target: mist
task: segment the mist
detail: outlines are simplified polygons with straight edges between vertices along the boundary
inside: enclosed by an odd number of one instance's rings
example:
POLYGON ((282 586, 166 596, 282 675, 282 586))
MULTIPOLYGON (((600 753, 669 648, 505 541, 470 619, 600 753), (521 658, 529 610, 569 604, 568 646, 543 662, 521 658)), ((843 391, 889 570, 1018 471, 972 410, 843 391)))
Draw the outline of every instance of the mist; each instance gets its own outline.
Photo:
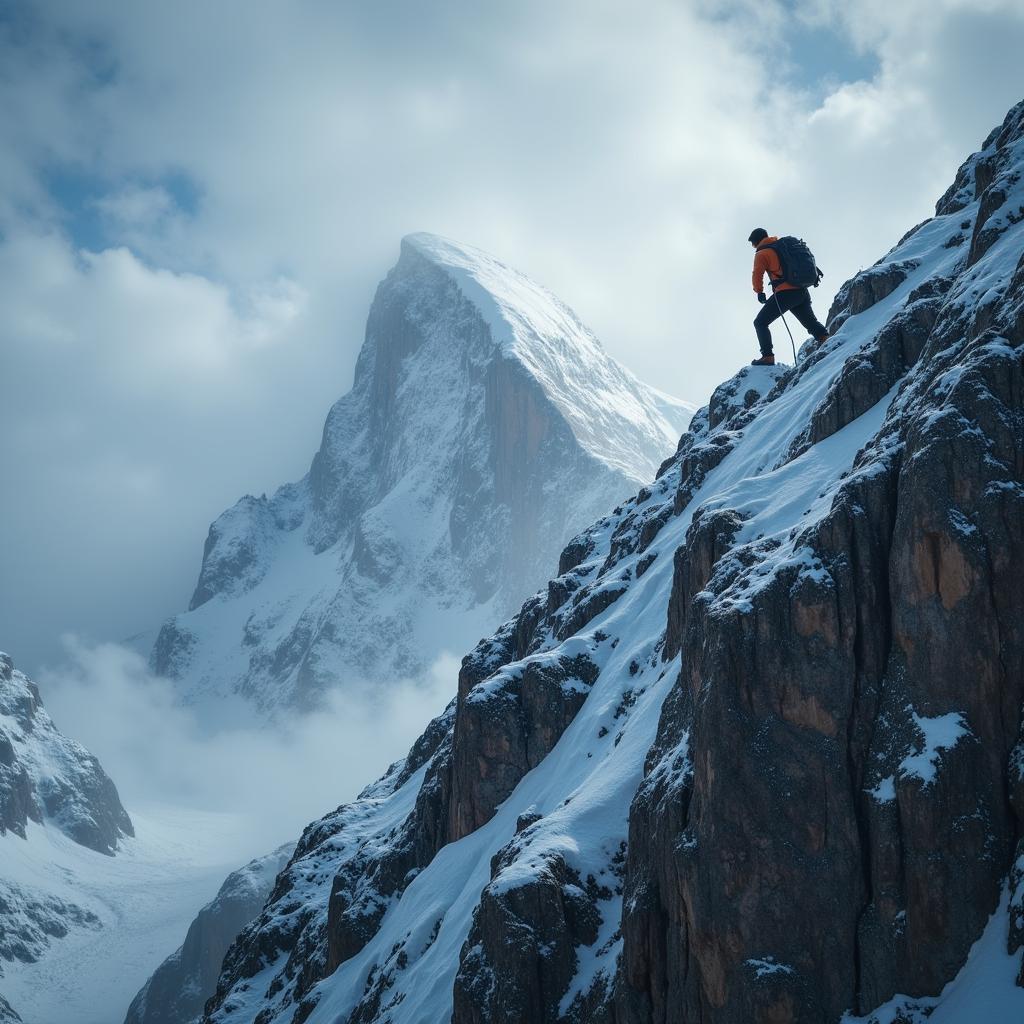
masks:
POLYGON ((210 732, 192 708, 180 705, 172 682, 151 673, 143 656, 117 643, 87 644, 74 637, 63 638, 69 659, 60 668, 47 670, 39 678, 43 702, 60 729, 94 753, 117 786, 125 809, 158 816, 162 807, 222 813, 236 819, 231 846, 243 860, 297 837, 307 824, 350 799, 404 755, 430 719, 441 713, 455 692, 459 661, 450 654, 441 655, 422 682, 400 679, 381 692, 363 686, 329 691, 321 711, 280 716, 271 724, 259 721, 240 698, 229 727, 210 732))

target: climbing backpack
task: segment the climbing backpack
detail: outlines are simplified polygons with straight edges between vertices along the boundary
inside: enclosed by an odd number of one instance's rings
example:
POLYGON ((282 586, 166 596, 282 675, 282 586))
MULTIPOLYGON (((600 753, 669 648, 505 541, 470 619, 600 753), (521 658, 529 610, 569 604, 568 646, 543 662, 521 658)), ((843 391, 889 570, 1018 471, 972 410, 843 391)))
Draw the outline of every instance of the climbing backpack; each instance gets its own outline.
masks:
POLYGON ((771 281, 773 288, 785 283, 798 287, 817 287, 824 273, 817 267, 814 255, 803 240, 792 236, 784 236, 769 244, 758 248, 773 249, 779 257, 782 273, 782 277, 771 281))

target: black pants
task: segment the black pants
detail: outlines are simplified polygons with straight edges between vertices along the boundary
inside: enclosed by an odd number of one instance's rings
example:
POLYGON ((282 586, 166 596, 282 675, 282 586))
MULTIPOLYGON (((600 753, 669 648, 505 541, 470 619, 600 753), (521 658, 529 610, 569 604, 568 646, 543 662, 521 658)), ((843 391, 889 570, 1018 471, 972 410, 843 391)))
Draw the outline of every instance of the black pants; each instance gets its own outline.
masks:
POLYGON ((770 296, 753 322, 762 355, 772 354, 772 342, 769 325, 785 313, 791 312, 810 335, 817 339, 827 335, 827 328, 817 320, 812 308, 808 288, 797 288, 778 291, 770 296))

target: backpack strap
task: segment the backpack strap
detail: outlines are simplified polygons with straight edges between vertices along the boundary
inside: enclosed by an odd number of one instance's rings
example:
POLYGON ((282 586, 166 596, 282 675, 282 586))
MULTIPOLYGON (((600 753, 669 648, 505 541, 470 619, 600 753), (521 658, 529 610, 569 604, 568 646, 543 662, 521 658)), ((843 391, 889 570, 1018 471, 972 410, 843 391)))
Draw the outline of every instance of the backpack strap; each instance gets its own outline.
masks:
POLYGON ((783 271, 782 276, 775 278, 770 271, 766 269, 766 274, 773 292, 777 290, 778 286, 785 283, 785 269, 782 265, 782 260, 777 247, 775 243, 770 243, 766 244, 760 244, 756 247, 758 251, 765 250, 770 250, 775 251, 779 261, 780 267, 783 271))

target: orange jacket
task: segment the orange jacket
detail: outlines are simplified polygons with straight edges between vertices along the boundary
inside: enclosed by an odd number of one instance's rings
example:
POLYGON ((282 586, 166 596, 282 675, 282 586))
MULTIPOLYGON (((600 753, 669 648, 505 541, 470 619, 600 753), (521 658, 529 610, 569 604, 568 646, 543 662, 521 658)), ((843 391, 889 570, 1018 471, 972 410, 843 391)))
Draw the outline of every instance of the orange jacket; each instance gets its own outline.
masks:
MULTIPOLYGON (((769 282, 773 283, 782 277, 782 267, 777 253, 772 249, 765 247, 777 241, 779 236, 769 236, 758 244, 754 257, 752 280, 754 291, 758 293, 764 291, 763 282, 763 274, 768 273, 769 282)), ((793 289, 797 286, 784 282, 778 284, 774 290, 780 291, 793 289)))

